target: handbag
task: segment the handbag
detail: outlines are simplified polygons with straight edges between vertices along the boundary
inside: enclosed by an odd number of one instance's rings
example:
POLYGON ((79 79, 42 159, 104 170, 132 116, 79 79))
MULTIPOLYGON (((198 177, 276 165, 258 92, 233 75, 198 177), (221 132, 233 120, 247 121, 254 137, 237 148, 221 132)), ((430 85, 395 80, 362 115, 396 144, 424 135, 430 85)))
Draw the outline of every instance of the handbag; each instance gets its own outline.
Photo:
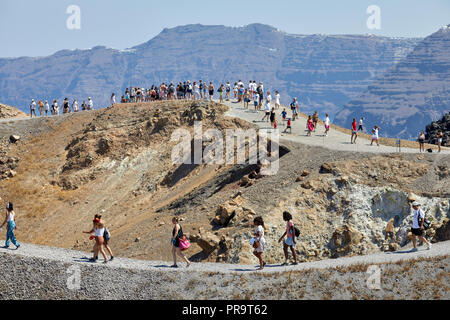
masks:
POLYGON ((179 239, 179 245, 180 251, 184 251, 188 249, 191 245, 191 244, 186 237, 186 236, 183 235, 183 237, 179 239))

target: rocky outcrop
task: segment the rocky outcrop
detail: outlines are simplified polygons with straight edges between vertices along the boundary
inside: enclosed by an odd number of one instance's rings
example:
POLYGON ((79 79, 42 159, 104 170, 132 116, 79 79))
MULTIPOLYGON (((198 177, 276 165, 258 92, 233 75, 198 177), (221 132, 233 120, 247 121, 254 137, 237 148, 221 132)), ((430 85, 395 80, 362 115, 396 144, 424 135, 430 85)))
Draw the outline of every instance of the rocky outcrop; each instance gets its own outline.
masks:
POLYGON ((0 105, 0 119, 12 118, 19 117, 24 117, 28 115, 18 109, 7 105, 1 104, 0 105))
POLYGON ((450 146, 450 113, 446 113, 440 120, 432 122, 432 123, 426 126, 426 137, 428 142, 432 144, 437 144, 437 139, 438 141, 437 135, 440 130, 443 134, 442 142, 442 146, 450 146))

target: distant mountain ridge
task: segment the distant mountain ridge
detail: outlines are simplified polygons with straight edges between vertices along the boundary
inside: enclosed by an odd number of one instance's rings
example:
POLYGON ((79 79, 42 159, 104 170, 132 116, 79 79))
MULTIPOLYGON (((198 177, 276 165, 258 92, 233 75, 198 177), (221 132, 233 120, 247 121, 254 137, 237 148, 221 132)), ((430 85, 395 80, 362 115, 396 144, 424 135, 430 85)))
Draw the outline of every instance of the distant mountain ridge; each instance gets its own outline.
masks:
POLYGON ((450 25, 442 28, 422 41, 400 62, 385 74, 372 83, 365 92, 345 105, 341 112, 337 114, 335 121, 338 125, 349 127, 353 117, 359 117, 364 116, 368 126, 379 125, 384 135, 414 140, 427 124, 438 119, 450 110, 450 25))
POLYGON ((91 96, 96 107, 107 106, 112 92, 120 97, 125 88, 134 85, 147 87, 158 83, 200 79, 217 84, 242 79, 245 83, 249 80, 264 81, 266 89, 279 90, 284 104, 295 96, 299 98, 303 111, 319 110, 333 114, 339 111, 343 105, 363 92, 372 81, 391 68, 409 53, 421 39, 379 37, 371 35, 299 35, 287 34, 267 25, 252 24, 244 27, 189 25, 166 29, 149 41, 129 49, 119 50, 98 46, 88 50, 63 50, 47 57, 34 58, 28 57, 0 59, 0 100, 27 110, 31 99, 52 99, 77 98, 80 102, 91 96))

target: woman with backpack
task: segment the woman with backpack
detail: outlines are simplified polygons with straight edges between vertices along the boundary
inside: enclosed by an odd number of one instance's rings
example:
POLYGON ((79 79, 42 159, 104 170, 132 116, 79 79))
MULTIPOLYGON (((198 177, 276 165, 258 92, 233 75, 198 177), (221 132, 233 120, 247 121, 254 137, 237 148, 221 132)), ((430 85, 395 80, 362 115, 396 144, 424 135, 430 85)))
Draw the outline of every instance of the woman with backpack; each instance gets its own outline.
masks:
POLYGON ((172 218, 172 223, 174 226, 172 233, 171 243, 172 245, 172 252, 174 263, 171 267, 174 268, 178 268, 177 261, 176 255, 177 257, 177 255, 184 259, 187 264, 186 267, 189 267, 191 263, 181 251, 180 246, 180 241, 183 237, 184 236, 182 228, 179 224, 179 220, 176 216, 172 218))
POLYGON ((292 216, 289 212, 285 211, 283 213, 283 219, 286 223, 286 230, 279 240, 280 243, 284 238, 286 235, 286 239, 283 243, 283 247, 285 258, 285 262, 281 265, 285 266, 288 265, 288 247, 290 247, 292 253, 294 258, 294 262, 293 265, 297 265, 297 257, 295 248, 296 240, 295 241, 296 234, 296 230, 294 224, 292 220, 292 216))
POLYGON ((16 224, 16 218, 12 203, 8 203, 6 207, 6 212, 5 219, 1 226, 0 225, 0 229, 2 229, 6 222, 7 224, 7 231, 6 240, 4 248, 9 248, 9 245, 10 241, 15 245, 17 250, 20 246, 20 245, 16 239, 14 232, 14 229, 17 229, 16 224))
POLYGON ((89 231, 84 231, 84 233, 91 234, 91 238, 89 239, 95 239, 94 252, 94 256, 90 260, 90 262, 96 262, 98 255, 99 252, 101 252, 104 258, 104 263, 108 262, 106 254, 104 250, 104 240, 105 226, 101 220, 101 219, 96 216, 93 221, 93 228, 89 231))
MULTIPOLYGON (((101 224, 105 226, 103 236, 104 240, 103 244, 110 256, 110 260, 111 262, 114 258, 112 251, 109 245, 109 240, 111 239, 111 235, 108 228, 106 226, 104 220, 102 220, 102 215, 100 214, 96 214, 94 217, 94 219, 98 219, 100 223, 101 224)), ((98 260, 98 255, 97 255, 93 258, 96 260, 98 260)), ((95 250, 95 245, 94 247, 94 252, 95 250)))

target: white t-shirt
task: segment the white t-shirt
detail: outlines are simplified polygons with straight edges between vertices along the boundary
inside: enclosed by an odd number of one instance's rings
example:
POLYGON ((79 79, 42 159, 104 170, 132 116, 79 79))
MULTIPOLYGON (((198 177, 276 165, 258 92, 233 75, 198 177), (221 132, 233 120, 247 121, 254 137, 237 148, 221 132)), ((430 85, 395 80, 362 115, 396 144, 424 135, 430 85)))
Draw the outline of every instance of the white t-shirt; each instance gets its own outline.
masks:
POLYGON ((30 106, 32 108, 30 109, 35 109, 36 105, 36 102, 33 101, 30 106))
POLYGON ((275 104, 280 105, 280 94, 276 94, 275 99, 275 104))
POLYGON ((258 248, 257 247, 257 252, 263 252, 265 248, 265 242, 264 233, 264 229, 260 224, 255 230, 255 236, 257 240, 258 240, 260 244, 258 248), (259 232, 261 235, 259 238, 256 236, 259 232))
POLYGON ((93 108, 93 102, 94 101, 90 100, 88 101, 88 105, 89 105, 92 110, 93 108))
POLYGON ((324 124, 325 122, 325 126, 329 126, 330 124, 330 122, 329 117, 326 117, 324 124))
POLYGON ((363 125, 363 121, 364 120, 360 119, 359 124, 361 127, 363 125))
POLYGON ((271 95, 268 95, 266 98, 266 104, 270 110, 271 107, 271 102, 272 100, 271 95))
POLYGON ((378 129, 374 129, 373 139, 374 137, 374 139, 378 139, 378 129))
POLYGON ((424 212, 420 208, 417 210, 413 210, 413 221, 412 228, 415 229, 420 229, 420 224, 419 226, 418 220, 419 214, 420 216, 420 220, 424 218, 425 216, 424 212))
POLYGON ((255 101, 259 101, 259 95, 260 94, 256 93, 256 90, 253 95, 253 100, 255 101))

